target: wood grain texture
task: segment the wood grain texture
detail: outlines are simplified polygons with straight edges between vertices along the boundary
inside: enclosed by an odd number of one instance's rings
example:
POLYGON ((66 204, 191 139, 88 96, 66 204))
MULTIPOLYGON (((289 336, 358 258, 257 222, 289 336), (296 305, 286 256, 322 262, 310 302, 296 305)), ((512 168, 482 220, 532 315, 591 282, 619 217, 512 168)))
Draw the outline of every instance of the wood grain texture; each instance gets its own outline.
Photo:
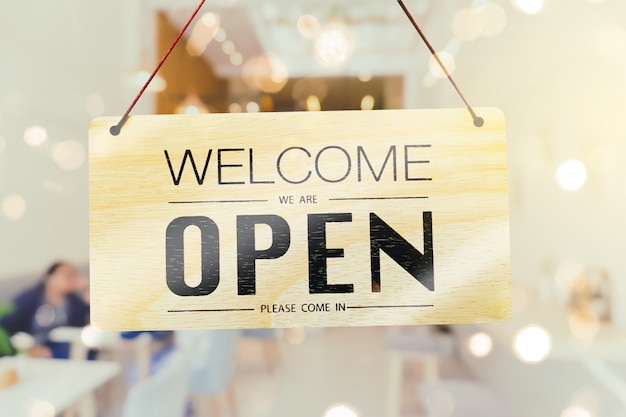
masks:
MULTIPOLYGON (((104 330, 285 327, 473 323, 507 318, 511 311, 506 141, 504 116, 498 109, 477 109, 486 122, 482 128, 475 128, 464 109, 327 112, 142 116, 131 116, 117 138, 108 133, 117 118, 97 118, 90 127, 90 228, 92 324, 104 330), (219 228, 219 284, 211 295, 180 297, 169 290, 166 278, 166 229, 175 218, 208 216, 219 228), (278 215, 289 224, 289 249, 277 259, 256 260, 256 294, 238 295, 237 215, 278 215), (370 213, 374 213, 420 252, 425 251, 423 212, 432 212, 434 291, 429 290, 384 252, 380 256, 381 292, 372 292, 370 213), (343 257, 327 258, 328 284, 354 284, 352 294, 309 294, 309 214, 350 213, 352 221, 326 223, 327 248, 343 249, 343 257), (186 151, 191 150, 200 176, 205 166, 208 152, 212 150, 202 185, 198 183, 188 159, 178 185, 174 184, 186 151), (261 312, 263 306, 293 305, 297 311, 286 313, 261 312), (330 311, 302 312, 302 305, 329 303, 330 311), (294 204, 281 204, 280 196, 293 196, 294 204), (174 175, 173 179, 164 151, 168 153, 174 175), (311 196, 307 204, 300 204, 301 196, 311 196)), ((191 226, 184 234, 185 281, 190 288, 200 283, 201 263, 200 230, 191 226)), ((255 226, 256 251, 269 249, 273 242, 270 226, 255 226)))

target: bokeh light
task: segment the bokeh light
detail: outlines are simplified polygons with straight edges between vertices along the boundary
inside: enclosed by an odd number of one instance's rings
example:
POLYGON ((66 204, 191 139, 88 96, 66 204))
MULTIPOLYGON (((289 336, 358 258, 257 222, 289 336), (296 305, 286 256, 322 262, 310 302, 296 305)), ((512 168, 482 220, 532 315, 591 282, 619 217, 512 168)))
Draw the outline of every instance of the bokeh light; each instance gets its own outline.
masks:
POLYGON ((342 25, 332 25, 322 31, 317 37, 315 41, 315 50, 317 58, 324 64, 330 66, 338 66, 343 64, 351 56, 353 49, 353 39, 348 29, 342 25))
POLYGON ((68 140, 60 142, 54 144, 51 149, 51 154, 52 158, 62 170, 69 171, 76 171, 83 165, 86 159, 86 151, 83 144, 74 140, 68 140))
POLYGON ((47 142, 48 138, 48 134, 45 128, 41 126, 36 125, 30 127, 25 130, 23 137, 28 146, 35 148, 41 147, 47 142))
POLYGON ((321 105, 320 101, 318 97, 314 95, 312 95, 306 98, 306 105, 307 111, 321 111, 321 105))
POLYGON ((4 198, 2 202, 2 208, 3 212, 7 219, 12 221, 16 221, 22 218, 25 214, 27 206, 25 199, 21 195, 17 194, 13 194, 4 198))
POLYGON ((15 349, 21 352, 27 351, 36 345, 36 342, 32 335, 24 332, 19 332, 10 337, 11 343, 15 349))
POLYGON ((229 105, 229 112, 232 113, 240 113, 242 112, 242 108, 240 104, 235 102, 234 102, 229 105))
POLYGON ((254 101, 251 101, 246 104, 246 111, 249 113, 256 113, 260 111, 260 107, 258 103, 254 101))
POLYGON ((587 171, 585 166, 582 162, 575 160, 571 160, 560 164, 557 170, 556 177, 558 182, 563 189, 567 191, 577 191, 586 183, 587 177, 587 171))
POLYGON ((471 336, 468 342, 468 348, 471 354, 479 358, 483 358, 488 356, 492 352, 493 348, 493 342, 492 337, 485 333, 481 332, 475 334, 471 336))
POLYGON ((35 320, 39 325, 43 327, 47 327, 51 325, 55 321, 56 317, 56 311, 54 307, 49 304, 44 304, 36 310, 35 316, 35 320))
POLYGON ((371 95, 366 95, 362 98, 360 106, 361 110, 373 110, 375 106, 375 100, 373 96, 371 95))
POLYGON ((537 326, 528 326, 520 331, 516 336, 514 342, 514 351, 520 360, 527 363, 538 363, 542 361, 547 357, 551 350, 551 342, 550 337, 547 331, 537 326))
POLYGON ((30 411, 30 417, 55 417, 56 413, 55 407, 49 402, 40 400, 36 400, 32 405, 30 411))
POLYGON ((544 4, 544 0, 514 0, 514 2, 524 13, 531 14, 535 14, 539 12, 542 8, 544 4))
MULTIPOLYGON (((144 69, 140 68, 125 75, 124 78, 124 83, 126 87, 132 90, 139 90, 147 82, 151 75, 151 73, 144 69)), ((146 92, 151 93, 158 93, 163 92, 167 88, 167 84, 164 78, 157 73, 146 89, 146 92)))
POLYGON ((305 14, 300 16, 297 21, 297 29, 300 34, 304 37, 309 39, 314 38, 320 29, 320 24, 318 20, 315 16, 309 14, 305 14))
POLYGON ((242 76, 244 81, 250 88, 260 90, 270 94, 279 92, 288 83, 288 70, 285 64, 276 56, 263 54, 247 60, 242 68, 242 76))
MULTIPOLYGON (((454 58, 449 52, 445 51, 439 51, 438 54, 439 58, 447 70, 451 74, 455 71, 456 67, 456 63, 454 58)), ((445 73, 435 58, 431 57, 429 61, 429 70, 431 74, 437 78, 447 78, 445 73)))
POLYGON ((233 52, 229 57, 229 59, 232 65, 237 66, 238 66, 242 65, 244 60, 242 54, 238 52, 233 52))
POLYGON ((330 408, 325 412, 324 417, 358 417, 358 413, 350 407, 346 405, 340 404, 342 405, 335 405, 330 408))
POLYGON ((198 21, 193 28, 186 45, 187 52, 192 56, 199 56, 203 54, 210 43, 216 36, 217 33, 220 29, 220 16, 211 12, 206 12, 198 21))
POLYGON ((84 345, 88 348, 97 348, 101 344, 102 340, 102 332, 96 328, 88 325, 83 328, 81 332, 81 340, 84 345))
POLYGON ((105 110, 103 98, 98 94, 93 93, 87 96, 85 103, 86 108, 87 112, 91 118, 99 117, 103 115, 105 110))
POLYGON ((204 114, 209 112, 209 111, 204 102, 199 98, 197 94, 193 93, 187 95, 183 101, 176 107, 175 112, 178 114, 189 114, 187 115, 196 114, 204 114))
POLYGON ((593 415, 590 411, 583 407, 578 405, 574 405, 567 408, 561 413, 561 417, 593 417, 593 415))

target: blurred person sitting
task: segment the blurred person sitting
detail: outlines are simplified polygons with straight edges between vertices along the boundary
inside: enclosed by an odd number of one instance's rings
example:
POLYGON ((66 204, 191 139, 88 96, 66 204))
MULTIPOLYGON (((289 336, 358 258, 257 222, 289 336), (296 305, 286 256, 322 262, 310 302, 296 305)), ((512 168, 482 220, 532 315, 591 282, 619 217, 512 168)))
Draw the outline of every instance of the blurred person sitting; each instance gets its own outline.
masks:
POLYGON ((66 326, 73 327, 83 327, 89 323, 89 305, 78 293, 85 288, 84 279, 80 277, 75 267, 68 262, 57 262, 50 267, 42 281, 36 286, 25 291, 14 299, 11 313, 0 318, 0 326, 10 335, 22 332, 29 334, 34 338, 35 346, 28 350, 28 356, 43 358, 69 358, 70 347, 69 343, 57 343, 49 341, 49 334, 53 329, 66 326))

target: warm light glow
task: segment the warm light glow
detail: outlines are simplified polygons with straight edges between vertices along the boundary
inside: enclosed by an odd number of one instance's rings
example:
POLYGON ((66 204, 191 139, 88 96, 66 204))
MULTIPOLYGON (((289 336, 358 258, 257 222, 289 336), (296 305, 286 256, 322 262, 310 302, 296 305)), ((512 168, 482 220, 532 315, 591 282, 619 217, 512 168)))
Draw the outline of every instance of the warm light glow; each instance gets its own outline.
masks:
POLYGON ((314 95, 312 95, 306 98, 306 107, 308 111, 321 111, 321 105, 320 101, 318 97, 314 95))
POLYGON ((84 146, 80 142, 72 140, 62 141, 64 142, 55 143, 51 149, 51 154, 52 158, 60 168, 66 171, 76 171, 83 165, 86 159, 86 151, 84 146))
POLYGON ((521 361, 528 363, 538 363, 544 360, 548 355, 551 349, 551 342, 549 334, 543 329, 537 326, 530 326, 521 330, 516 336, 514 342, 514 351, 521 361))
POLYGON ((289 328, 285 329, 284 336, 287 343, 291 345, 297 346, 302 344, 306 338, 306 334, 304 329, 300 328, 289 328))
POLYGON ((497 4, 490 2, 477 9, 479 20, 480 33, 486 37, 493 37, 502 33, 506 26, 507 22, 507 17, 504 8, 497 4))
POLYGON ((220 28, 215 32, 214 39, 219 42, 222 42, 226 40, 226 33, 224 29, 220 28))
POLYGON ((101 344, 102 340, 102 332, 96 328, 89 326, 85 326, 81 332, 81 340, 87 348, 96 348, 101 344))
POLYGON ((56 413, 54 406, 50 403, 46 401, 36 400, 32 405, 30 412, 30 417, 55 417, 56 413))
POLYGON ((542 0, 514 0, 515 4, 524 12, 528 14, 536 14, 542 9, 544 1, 542 0))
POLYGON ((567 191, 577 191, 584 185, 587 179, 587 172, 584 164, 576 160, 571 160, 561 164, 558 168, 556 176, 557 180, 561 187, 567 191))
POLYGON ((86 99, 85 104, 87 112, 91 118, 101 117, 104 113, 104 100, 100 95, 96 94, 90 94, 86 99))
MULTIPOLYGON (((124 82, 127 88, 129 88, 133 90, 137 90, 143 87, 143 86, 149 78, 151 74, 147 71, 143 69, 138 69, 128 74, 124 77, 124 82)), ((167 86, 166 81, 161 76, 157 74, 152 80, 148 86, 146 91, 150 93, 157 93, 161 92, 165 90, 167 86)))
POLYGON ((593 417, 592 413, 588 410, 585 408, 581 406, 574 405, 567 408, 562 412, 561 417, 593 417))
MULTIPOLYGON (((450 74, 454 72, 456 67, 456 63, 454 58, 451 54, 446 51, 438 52, 438 56, 450 74)), ((444 72, 439 64, 434 57, 431 57, 429 61, 429 69, 432 75, 438 78, 445 78, 446 76, 444 72)))
POLYGON ((359 81, 366 83, 372 80, 373 76, 371 73, 367 73, 363 72, 365 73, 360 73, 358 76, 359 81))
POLYGON ((260 107, 258 103, 254 101, 251 101, 247 103, 246 107, 246 111, 249 113, 256 113, 260 111, 260 107))
POLYGON ((36 343, 33 337, 29 334, 23 332, 19 332, 11 337, 11 343, 17 351, 22 352, 26 351, 34 347, 36 343))
POLYGON ((358 413, 349 407, 345 405, 337 405, 330 408, 325 412, 324 417, 358 417, 358 413))
POLYGON ((232 65, 237 66, 239 66, 243 64, 243 58, 242 54, 238 52, 235 52, 229 56, 229 59, 232 65))
POLYGON ((48 138, 48 134, 45 128, 41 126, 31 126, 25 130, 23 137, 28 146, 35 148, 40 147, 45 144, 48 138))
POLYGON ((192 93, 186 96, 186 97, 174 111, 178 114, 204 114, 210 112, 206 106, 202 100, 196 94, 192 93))
POLYGON ((203 54, 210 43, 216 36, 216 34, 220 28, 220 19, 219 15, 207 11, 195 25, 189 36, 186 47, 188 53, 192 56, 199 56, 203 54))
POLYGON ((375 101, 374 97, 370 95, 367 95, 362 98, 360 106, 362 110, 373 110, 375 105, 375 101))
POLYGON ((233 42, 229 40, 225 40, 222 44, 221 48, 224 53, 229 55, 235 52, 236 50, 235 46, 233 42))
POLYGON ((242 76, 245 82, 250 88, 257 89, 270 94, 279 92, 288 83, 288 71, 286 65, 278 57, 270 55, 260 55, 246 61, 242 68, 242 76))
POLYGON ((479 358, 483 358, 487 356, 492 352, 493 348, 493 342, 492 338, 488 334, 480 332, 475 334, 471 336, 468 342, 468 349, 474 356, 479 358))
POLYGON ((240 113, 242 112, 242 108, 240 104, 238 103, 231 103, 229 106, 229 112, 234 113, 240 113))
POLYGON ((304 37, 309 39, 314 37, 318 32, 320 28, 320 24, 318 20, 314 15, 306 14, 299 17, 297 21, 297 28, 299 33, 304 37))
POLYGON ((25 214, 27 205, 25 199, 21 195, 17 194, 13 194, 6 197, 2 202, 2 209, 5 215, 9 220, 16 221, 22 218, 25 214))
POLYGON ((331 66, 337 66, 342 64, 351 56, 353 49, 353 41, 350 32, 342 25, 333 25, 321 32, 315 40, 315 51, 318 58, 323 64, 331 66))

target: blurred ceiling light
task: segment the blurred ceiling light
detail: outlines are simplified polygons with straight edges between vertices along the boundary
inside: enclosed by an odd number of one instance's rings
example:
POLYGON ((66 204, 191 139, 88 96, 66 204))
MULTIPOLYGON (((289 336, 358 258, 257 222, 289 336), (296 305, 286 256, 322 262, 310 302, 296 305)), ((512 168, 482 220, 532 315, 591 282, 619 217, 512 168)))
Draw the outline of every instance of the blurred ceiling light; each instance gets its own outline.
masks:
POLYGON ((551 349, 551 342, 549 334, 543 329, 537 326, 528 326, 517 333, 514 342, 514 351, 518 358, 524 362, 531 364, 539 363, 547 357, 551 349))
POLYGON ((324 417, 358 417, 358 414, 351 408, 345 405, 337 405, 331 407, 325 412, 324 417))
POLYGON ((251 101, 247 103, 246 107, 246 111, 249 113, 256 113, 260 111, 260 107, 258 103, 254 101, 251 101))
POLYGON ((232 113, 240 113, 242 112, 242 108, 240 104, 234 102, 229 105, 229 112, 232 113))
POLYGON ((364 73, 360 73, 358 76, 359 81, 363 82, 365 83, 370 81, 373 79, 373 75, 371 73, 365 72, 364 73))
POLYGON ((373 96, 371 95, 366 95, 362 98, 360 106, 361 110, 373 110, 375 106, 375 100, 373 96))
MULTIPOLYGON (((448 51, 442 51, 438 52, 438 56, 450 74, 454 72, 456 68, 456 63, 454 57, 448 51)), ((446 78, 446 75, 439 64, 434 57, 431 56, 429 63, 429 70, 431 74, 437 78, 446 78)))
POLYGON ((2 155, 5 151, 7 146, 6 143, 6 139, 2 136, 0 136, 0 155, 2 155))
POLYGON ((221 47, 223 52, 228 55, 232 54, 237 51, 233 42, 229 40, 225 40, 222 44, 222 46, 221 47))
POLYGON ((104 101, 102 97, 98 94, 89 94, 86 99, 85 104, 87 112, 91 118, 101 117, 104 113, 104 101))
POLYGON ((560 186, 567 191, 577 191, 586 183, 587 177, 587 171, 585 165, 579 161, 575 160, 571 160, 560 164, 557 170, 556 178, 560 186))
POLYGON ((307 111, 321 111, 321 105, 320 101, 318 97, 314 95, 312 95, 307 97, 306 101, 306 105, 307 111))
POLYGON ((25 130, 23 137, 28 146, 35 148, 40 147, 45 144, 48 138, 48 134, 45 128, 41 126, 31 126, 25 130))
POLYGON ((54 144, 51 149, 51 154, 52 158, 60 168, 66 171, 76 171, 83 165, 86 159, 86 150, 82 143, 74 140, 66 140, 68 141, 59 142, 54 144))
POLYGON ((315 41, 315 48, 316 55, 323 64, 330 66, 338 66, 343 64, 352 55, 354 44, 351 33, 344 25, 335 24, 327 27, 318 35, 315 41))
POLYGON ((297 30, 303 37, 311 39, 315 37, 318 32, 320 28, 320 24, 318 20, 315 16, 309 14, 305 14, 300 16, 297 21, 297 30))
POLYGON ((189 93, 181 103, 175 108, 175 113, 180 114, 186 114, 190 115, 195 114, 201 114, 210 113, 204 102, 200 99, 198 95, 194 93, 189 93))
POLYGON ((53 417, 57 414, 54 406, 50 402, 39 400, 35 400, 32 404, 29 417, 53 417))
POLYGON ((81 334, 81 340, 86 347, 91 348, 97 348, 102 342, 102 332, 96 328, 88 325, 82 329, 81 334))
POLYGON ((302 344, 306 337, 306 331, 302 328, 289 328, 285 330, 284 337, 287 343, 291 345, 297 346, 302 344))
POLYGON ((13 194, 4 198, 2 202, 2 209, 5 215, 8 219, 12 221, 16 221, 22 218, 25 214, 27 205, 25 199, 21 195, 17 194, 13 194))
POLYGON ((219 28, 216 32, 214 36, 214 39, 219 42, 221 42, 225 41, 227 36, 225 31, 223 28, 219 28))
POLYGON ((493 342, 492 337, 485 333, 481 332, 475 334, 471 336, 468 342, 468 348, 471 354, 478 358, 483 358, 488 356, 492 352, 493 348, 493 342))
POLYGON ((270 94, 279 92, 288 83, 288 70, 285 64, 278 57, 263 54, 247 60, 243 66, 242 71, 242 77, 247 85, 253 89, 257 89, 270 94))
MULTIPOLYGON (((135 70, 128 73, 124 76, 124 83, 127 88, 134 90, 138 90, 143 87, 143 86, 150 77, 151 73, 145 70, 140 68, 135 70)), ((148 86, 145 92, 152 93, 157 93, 161 92, 165 90, 167 86, 166 82, 164 78, 157 74, 156 74, 148 86)))
POLYGON ((576 405, 574 405, 567 408, 562 412, 561 417, 593 417, 592 413, 584 407, 576 405))
POLYGON ((189 36, 186 47, 188 53, 192 56, 199 56, 203 54, 210 43, 216 36, 217 32, 220 30, 220 16, 211 12, 207 12, 198 20, 189 36))
POLYGON ((497 4, 492 2, 490 2, 478 8, 477 11, 479 17, 480 33, 482 36, 489 37, 493 37, 502 33, 506 26, 507 22, 507 17, 504 8, 497 4))
POLYGON ((524 13, 531 14, 536 14, 542 9, 544 2, 543 0, 514 0, 514 2, 524 13))
POLYGON ((237 66, 239 66, 243 64, 243 58, 242 54, 238 52, 234 52, 234 53, 230 55, 229 59, 232 65, 237 66))

